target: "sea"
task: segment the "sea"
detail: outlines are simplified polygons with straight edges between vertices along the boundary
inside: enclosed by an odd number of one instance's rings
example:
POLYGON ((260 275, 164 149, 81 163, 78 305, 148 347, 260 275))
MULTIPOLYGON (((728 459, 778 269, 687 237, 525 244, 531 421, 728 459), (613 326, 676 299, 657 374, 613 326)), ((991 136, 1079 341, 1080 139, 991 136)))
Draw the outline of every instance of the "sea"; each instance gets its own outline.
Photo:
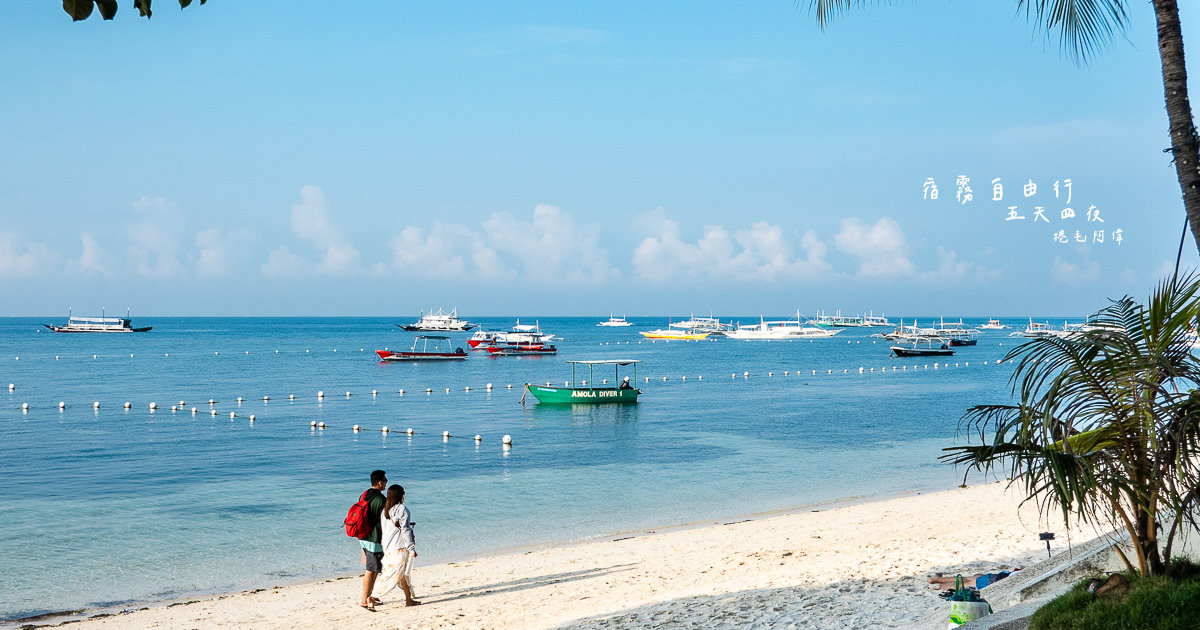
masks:
MULTIPOLYGON (((903 492, 947 489, 962 483, 965 471, 937 461, 942 449, 963 442, 958 420, 971 405, 1011 400, 1011 363, 997 364, 1021 340, 1007 335, 1026 326, 1025 318, 1003 319, 1009 330, 982 332, 977 347, 960 347, 954 357, 893 359, 879 328, 850 328, 831 338, 787 341, 650 341, 638 332, 667 326, 669 318, 628 316, 631 328, 598 327, 596 318, 537 317, 534 313, 519 319, 556 335, 557 355, 498 357, 474 351, 466 362, 388 363, 377 361, 375 349, 408 349, 415 336, 395 326, 416 318, 135 318, 134 325, 154 328, 137 334, 54 334, 40 325, 63 320, 0 317, 0 622, 65 611, 103 611, 360 573, 358 542, 345 535, 342 520, 377 468, 405 487, 422 565, 553 544, 568 544, 666 528, 723 522, 903 492), (542 405, 524 394, 524 383, 562 383, 573 378, 570 360, 637 359, 637 366, 576 368, 576 380, 632 377, 644 393, 635 405, 542 405)), ((517 316, 468 317, 488 329, 509 329, 517 316)), ((469 347, 462 333, 451 336, 455 346, 469 347)), ((757 315, 722 319, 758 323, 757 315)))

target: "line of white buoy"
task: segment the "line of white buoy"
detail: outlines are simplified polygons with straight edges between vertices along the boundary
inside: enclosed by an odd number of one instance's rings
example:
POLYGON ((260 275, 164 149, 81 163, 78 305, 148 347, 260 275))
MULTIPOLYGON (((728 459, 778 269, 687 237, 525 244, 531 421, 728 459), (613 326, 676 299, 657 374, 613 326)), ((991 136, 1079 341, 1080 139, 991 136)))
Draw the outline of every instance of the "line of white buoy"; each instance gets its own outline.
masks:
MULTIPOLYGON (((909 371, 909 364, 897 366, 883 366, 878 369, 880 373, 904 371, 909 371)), ((952 367, 950 362, 936 362, 931 365, 935 371, 952 367)), ((858 366, 858 374, 874 373, 877 371, 875 367, 858 366)), ((171 411, 185 410, 185 401, 180 400, 177 405, 172 405, 171 411)), ((915 364, 911 366, 913 370, 930 369, 930 364, 915 364)), ((954 362, 953 367, 969 367, 971 362, 954 362)), ((319 390, 316 395, 319 401, 325 400, 325 391, 319 390)), ((152 401, 148 403, 151 411, 157 410, 157 403, 152 401)), ((751 377, 750 371, 743 371, 741 375, 744 380, 751 377)), ((491 392, 494 388, 493 383, 487 383, 484 390, 491 392)), ((218 403, 213 397, 207 401, 211 408, 218 403)), ((236 402, 240 405, 246 401, 242 396, 236 396, 236 402)), ((57 407, 61 410, 66 408, 66 401, 60 401, 57 407)), ((98 401, 93 401, 93 409, 100 409, 102 404, 98 401)), ((28 402, 22 404, 22 410, 27 411, 31 408, 28 402)), ((122 405, 126 409, 132 409, 132 403, 127 401, 122 405)), ((263 395, 263 403, 271 401, 270 395, 263 395)), ((15 391, 15 383, 9 383, 9 392, 15 391)), ((288 401, 295 401, 295 394, 288 394, 288 401)), ((826 369, 826 375, 834 375, 834 369, 826 369)), ((472 392, 471 386, 464 386, 463 392, 472 392)), ((434 389, 428 386, 424 391, 430 395, 434 389)), ((346 391, 345 398, 351 398, 354 392, 346 391)), ((813 368, 809 373, 814 376, 820 371, 813 368)), ((661 382, 670 382, 670 377, 663 376, 661 382)), ((371 395, 376 398, 379 390, 371 390, 371 395)), ((682 376, 678 379, 683 382, 688 381, 688 376, 682 376)), ((400 396, 404 396, 405 390, 401 388, 397 391, 400 396)), ((1004 359, 996 359, 994 365, 1002 364, 1004 359)), ((774 377, 774 371, 768 371, 765 376, 774 377)), ((735 380, 739 375, 735 371, 730 377, 735 380)), ((644 376, 644 382, 648 384, 652 378, 644 376)), ((802 376, 801 370, 795 370, 795 376, 802 376)), ((992 365, 993 362, 985 360, 982 365, 992 365)), ((784 376, 790 375, 792 370, 783 371, 784 376)), ((448 395, 452 389, 448 387, 443 389, 448 395)), ((513 384, 506 384, 506 389, 511 390, 513 384)), ((217 415, 217 410, 211 409, 211 415, 217 415)), ((698 375, 695 380, 703 380, 703 375, 698 375)), ((843 374, 848 374, 850 369, 843 369, 843 374)), ((192 414, 196 413, 196 407, 191 407, 192 414)), ((570 386, 570 382, 564 382, 564 386, 570 386)), ((231 417, 236 417, 235 412, 231 412, 231 417)), ((603 383, 607 384, 608 380, 604 378, 603 383)), ((547 381, 546 386, 552 386, 547 381)))

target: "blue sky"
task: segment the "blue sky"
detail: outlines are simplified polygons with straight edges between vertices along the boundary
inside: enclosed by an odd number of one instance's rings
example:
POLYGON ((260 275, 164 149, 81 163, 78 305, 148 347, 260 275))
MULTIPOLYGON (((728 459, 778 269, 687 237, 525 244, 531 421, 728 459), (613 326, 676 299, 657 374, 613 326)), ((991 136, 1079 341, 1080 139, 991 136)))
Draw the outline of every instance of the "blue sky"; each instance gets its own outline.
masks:
MULTIPOLYGON (((1079 68, 1007 2, 916 2, 852 11, 822 33, 811 15, 791 2, 381 3, 211 2, 182 11, 162 0, 148 22, 124 1, 116 20, 72 23, 55 3, 12 2, 0 15, 0 316, 132 311, 135 315, 409 315, 431 307, 456 307, 465 315, 744 314, 831 311, 958 316, 1082 315, 1125 293, 1142 297, 1173 265, 1184 217, 1168 146, 1152 10, 1134 2, 1130 32, 1079 68), (956 200, 959 175, 968 176, 973 200, 956 200), (933 177, 940 198, 923 199, 923 182, 933 177), (1024 220, 1006 221, 1011 205, 1024 220), (1092 205, 1104 222, 1086 220, 1092 205), (992 201, 996 177, 1004 197, 992 201)), ((1182 18, 1187 39, 1200 12, 1185 3, 1182 18)), ((1198 256, 1189 235, 1183 263, 1196 267, 1198 256)))

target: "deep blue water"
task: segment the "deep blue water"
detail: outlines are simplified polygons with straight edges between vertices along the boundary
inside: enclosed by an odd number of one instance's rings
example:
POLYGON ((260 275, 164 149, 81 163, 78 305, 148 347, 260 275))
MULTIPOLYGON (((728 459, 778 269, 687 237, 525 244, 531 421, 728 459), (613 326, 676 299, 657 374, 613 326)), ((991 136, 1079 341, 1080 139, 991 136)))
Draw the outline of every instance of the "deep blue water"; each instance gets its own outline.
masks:
MULTIPOLYGON (((994 365, 1017 341, 994 331, 934 370, 933 361, 890 358, 887 343, 868 336, 883 329, 850 329, 831 339, 787 342, 643 342, 636 331, 665 326, 666 319, 630 317, 632 328, 597 328, 598 318, 540 318, 542 329, 560 336, 558 356, 496 358, 474 353, 467 362, 432 364, 378 363, 374 348, 408 348, 412 336, 392 326, 402 318, 136 318, 134 324, 155 326, 149 334, 64 336, 39 329, 40 319, 0 318, 0 559, 0 620, 48 611, 151 601, 279 584, 357 571, 356 542, 344 536, 340 522, 376 467, 406 487, 423 563, 431 563, 530 545, 583 540, 627 531, 725 519, 844 498, 955 485, 963 472, 935 462, 941 448, 956 443, 955 427, 969 405, 1007 400, 1009 367, 994 365), (565 359, 640 358, 637 375, 645 394, 638 405, 551 407, 519 402, 523 382, 562 382, 571 376, 565 359), (504 450, 501 436, 511 434, 514 446, 504 450)), ((513 318, 478 318, 488 328, 508 328, 513 318)))

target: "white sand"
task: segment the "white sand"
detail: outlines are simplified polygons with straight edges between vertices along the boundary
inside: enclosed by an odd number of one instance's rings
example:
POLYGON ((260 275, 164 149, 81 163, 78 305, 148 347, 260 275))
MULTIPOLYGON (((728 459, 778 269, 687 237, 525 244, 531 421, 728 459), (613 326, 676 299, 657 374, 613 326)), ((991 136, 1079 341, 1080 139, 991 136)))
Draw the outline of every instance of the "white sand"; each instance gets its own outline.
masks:
MULTIPOLYGON (((1019 500, 999 482, 979 486, 823 509, 798 511, 741 522, 638 535, 628 538, 522 552, 430 566, 417 565, 412 575, 421 606, 404 608, 401 596, 388 598, 374 614, 358 607, 362 576, 225 596, 189 604, 165 606, 82 622, 80 628, 421 628, 630 628, 639 627, 704 628, 725 627, 904 628, 923 614, 948 607, 925 583, 930 572, 970 574, 1030 565, 1046 555, 1038 532, 1055 531, 1060 549, 1068 545, 1068 533, 1058 520, 1047 526, 1030 505, 1018 510, 1019 500)), ((1075 545, 1095 537, 1089 529, 1069 534, 1075 545)))

